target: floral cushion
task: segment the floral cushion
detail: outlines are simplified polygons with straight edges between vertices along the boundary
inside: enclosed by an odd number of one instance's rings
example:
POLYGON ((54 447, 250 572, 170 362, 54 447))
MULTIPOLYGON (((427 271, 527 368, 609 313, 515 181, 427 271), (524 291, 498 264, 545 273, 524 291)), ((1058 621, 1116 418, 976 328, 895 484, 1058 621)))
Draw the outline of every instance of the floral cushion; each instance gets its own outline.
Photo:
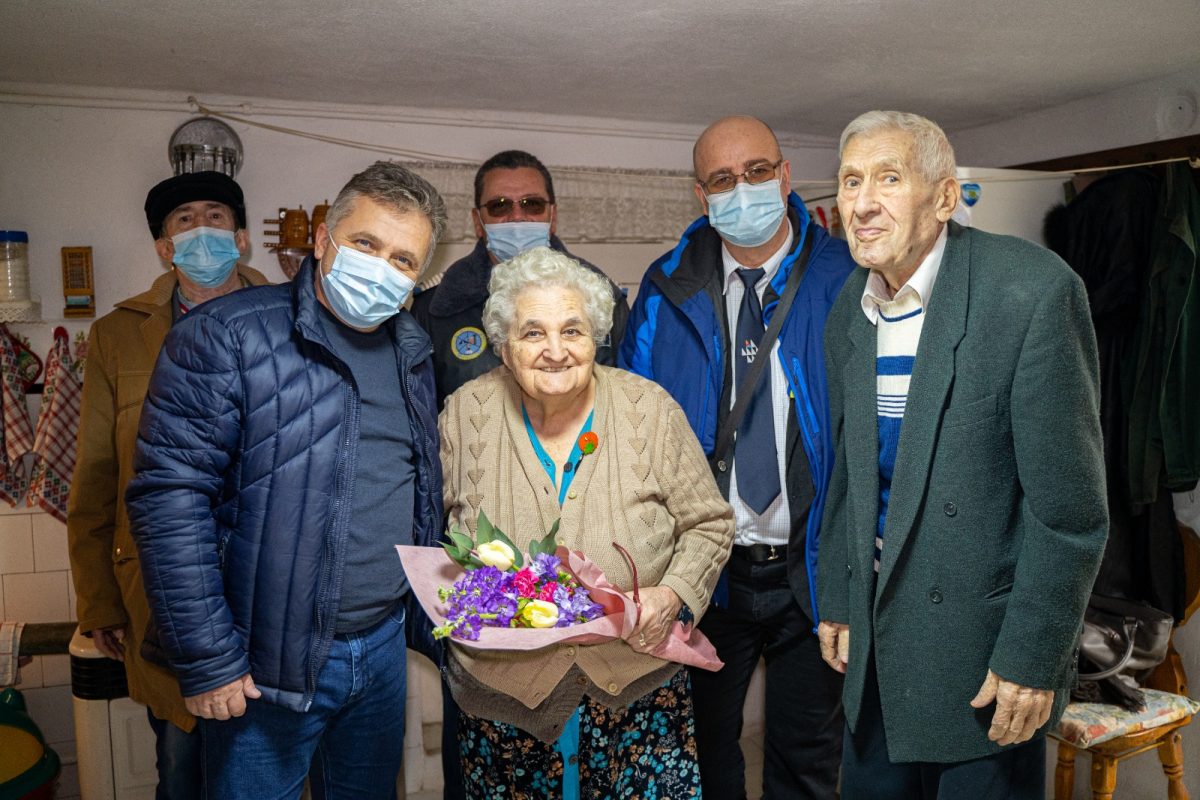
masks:
POLYGON ((1116 705, 1096 703, 1071 703, 1067 706, 1058 730, 1051 735, 1075 747, 1083 749, 1112 739, 1164 725, 1200 711, 1200 703, 1188 697, 1155 690, 1144 689, 1146 707, 1140 712, 1129 712, 1116 705))

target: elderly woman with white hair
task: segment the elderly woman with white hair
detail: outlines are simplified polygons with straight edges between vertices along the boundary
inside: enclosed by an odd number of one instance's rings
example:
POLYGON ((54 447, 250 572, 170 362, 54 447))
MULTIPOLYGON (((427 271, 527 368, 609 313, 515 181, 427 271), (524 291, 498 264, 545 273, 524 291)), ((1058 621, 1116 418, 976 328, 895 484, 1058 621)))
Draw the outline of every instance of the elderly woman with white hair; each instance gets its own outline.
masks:
POLYGON ((445 677, 461 710, 459 736, 465 786, 470 796, 492 798, 691 797, 700 793, 688 670, 650 655, 680 614, 702 615, 733 543, 732 511, 717 489, 703 453, 678 405, 658 385, 621 370, 596 365, 593 358, 611 323, 613 297, 607 282, 569 257, 542 246, 494 267, 482 322, 504 365, 465 385, 449 397, 440 422, 445 504, 450 524, 473 531, 480 509, 523 550, 560 519, 559 542, 590 557, 624 592, 640 586, 641 620, 628 639, 589 645, 561 645, 533 651, 484 651, 451 644, 445 677), (626 548, 637 568, 635 573, 613 543, 626 548))

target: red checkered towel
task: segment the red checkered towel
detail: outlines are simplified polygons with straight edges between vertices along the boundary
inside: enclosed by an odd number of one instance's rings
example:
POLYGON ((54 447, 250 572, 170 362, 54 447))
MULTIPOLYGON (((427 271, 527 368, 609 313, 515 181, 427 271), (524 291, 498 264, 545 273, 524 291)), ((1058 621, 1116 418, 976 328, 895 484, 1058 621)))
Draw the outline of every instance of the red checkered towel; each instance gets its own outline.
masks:
POLYGON ((34 437, 25 396, 26 384, 19 371, 17 353, 7 326, 0 324, 0 406, 2 410, 3 424, 0 428, 4 446, 0 449, 0 498, 14 506, 23 495, 28 484, 22 457, 32 450, 34 437))
POLYGON ((76 454, 76 440, 81 410, 81 383, 77 363, 71 357, 68 333, 60 327, 55 330, 54 345, 47 359, 42 400, 33 447, 34 460, 30 481, 27 503, 28 507, 38 507, 65 523, 67 502, 76 454))

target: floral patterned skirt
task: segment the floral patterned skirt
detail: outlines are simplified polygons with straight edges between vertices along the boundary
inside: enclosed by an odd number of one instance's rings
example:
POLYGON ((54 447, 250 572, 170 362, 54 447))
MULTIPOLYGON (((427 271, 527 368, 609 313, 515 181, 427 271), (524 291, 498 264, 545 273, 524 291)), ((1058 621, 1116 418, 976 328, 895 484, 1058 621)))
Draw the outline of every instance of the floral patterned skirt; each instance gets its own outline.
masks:
MULTIPOLYGON (((617 712, 586 696, 580 707, 580 743, 577 751, 581 800, 611 798, 638 798, 642 800, 675 800, 701 797, 690 682, 687 669, 682 669, 664 685, 617 712)), ((563 760, 553 746, 510 724, 478 718, 460 711, 458 736, 467 796, 480 800, 563 800, 563 760)))

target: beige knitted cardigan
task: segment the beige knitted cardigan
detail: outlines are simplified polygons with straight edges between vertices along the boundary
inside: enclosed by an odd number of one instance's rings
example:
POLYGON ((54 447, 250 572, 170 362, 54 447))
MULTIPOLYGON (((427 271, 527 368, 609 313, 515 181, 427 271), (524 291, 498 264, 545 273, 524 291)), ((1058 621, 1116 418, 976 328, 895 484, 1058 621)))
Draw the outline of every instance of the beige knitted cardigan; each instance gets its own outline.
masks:
MULTIPOLYGON (((631 570, 611 542, 620 542, 636 560, 640 586, 669 585, 699 618, 703 614, 731 547, 734 528, 731 508, 720 495, 702 451, 680 407, 660 386, 622 370, 597 365, 593 428, 600 441, 595 452, 583 458, 561 509, 556 489, 536 457, 522 418, 520 389, 506 367, 500 367, 464 385, 448 398, 440 422, 445 505, 450 525, 473 532, 480 509, 522 549, 545 534, 560 516, 559 540, 569 548, 582 551, 601 568, 612 583, 627 592, 632 586, 631 570)), ((545 699, 574 664, 611 697, 620 694, 630 683, 665 665, 662 660, 633 651, 623 640, 588 646, 559 646, 530 652, 480 651, 454 645, 450 651, 475 679, 534 708, 545 699)))

